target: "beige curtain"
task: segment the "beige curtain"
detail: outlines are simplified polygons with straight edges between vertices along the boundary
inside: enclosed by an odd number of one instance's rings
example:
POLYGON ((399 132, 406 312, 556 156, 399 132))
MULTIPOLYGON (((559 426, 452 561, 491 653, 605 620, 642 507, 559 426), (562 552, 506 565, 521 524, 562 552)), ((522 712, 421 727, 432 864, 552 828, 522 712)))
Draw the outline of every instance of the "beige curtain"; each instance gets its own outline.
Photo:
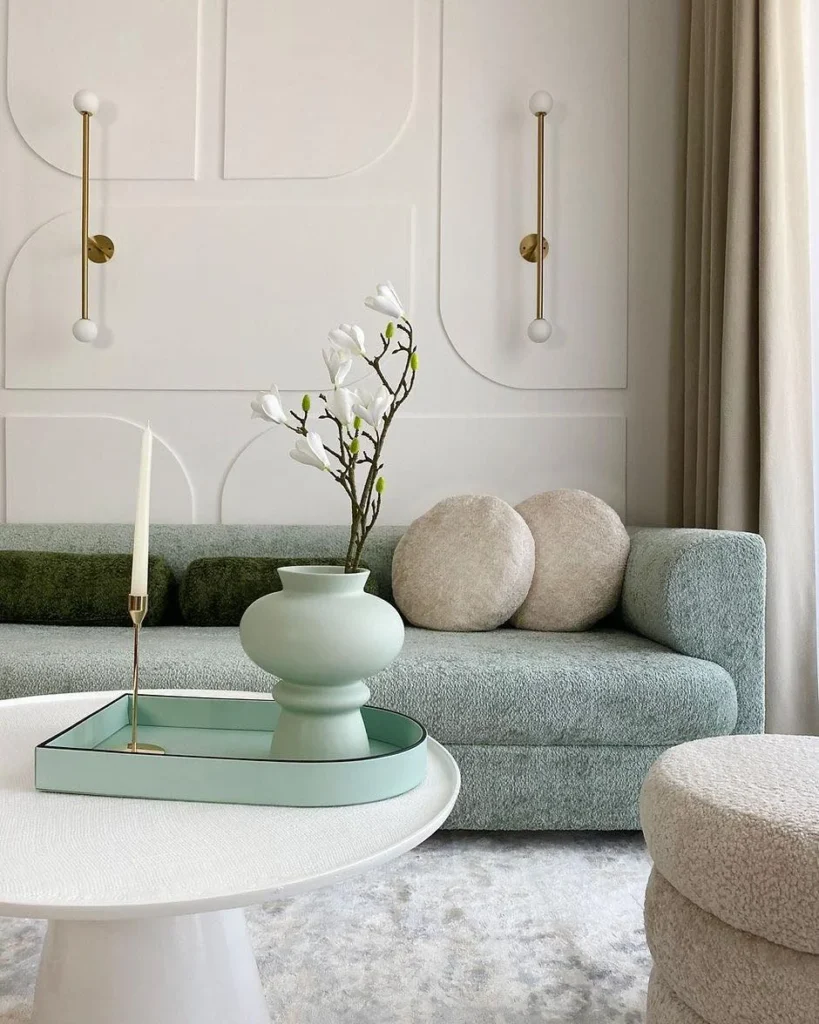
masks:
POLYGON ((819 698, 817 691, 808 218, 801 9, 799 0, 691 0, 686 168, 684 338, 683 521, 685 525, 761 532, 768 549, 767 668, 767 728, 775 732, 819 732, 819 698))

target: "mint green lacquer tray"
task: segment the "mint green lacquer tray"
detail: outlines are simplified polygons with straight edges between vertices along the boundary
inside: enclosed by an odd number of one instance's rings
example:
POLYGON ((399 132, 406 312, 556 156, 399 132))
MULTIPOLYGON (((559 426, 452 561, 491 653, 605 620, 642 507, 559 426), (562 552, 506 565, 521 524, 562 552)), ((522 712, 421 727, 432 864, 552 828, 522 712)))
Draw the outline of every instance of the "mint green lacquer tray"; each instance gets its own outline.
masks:
POLYGON ((126 693, 35 749, 35 785, 38 790, 80 794, 176 800, 291 806, 337 806, 379 801, 408 791, 421 783, 426 774, 427 733, 417 721, 398 713, 374 707, 361 708, 370 742, 371 756, 354 760, 308 761, 270 759, 269 748, 280 710, 276 702, 268 699, 218 698, 146 694, 139 697, 139 741, 161 745, 165 755, 135 754, 122 749, 130 739, 131 696, 126 693))

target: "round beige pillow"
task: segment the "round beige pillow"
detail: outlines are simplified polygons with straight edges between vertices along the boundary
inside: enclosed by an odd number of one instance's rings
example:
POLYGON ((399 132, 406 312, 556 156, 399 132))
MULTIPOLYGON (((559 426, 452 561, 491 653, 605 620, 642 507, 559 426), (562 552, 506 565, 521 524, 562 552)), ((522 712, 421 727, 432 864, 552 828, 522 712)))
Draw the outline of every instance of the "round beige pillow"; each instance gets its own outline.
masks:
POLYGON ((534 495, 516 507, 535 538, 536 566, 531 589, 512 621, 514 626, 524 629, 548 631, 576 631, 585 630, 614 610, 619 600, 630 544, 628 533, 614 510, 600 499, 584 491, 563 489, 534 495))
POLYGON ((507 622, 526 596, 531 584, 535 563, 535 542, 524 520, 511 506, 495 496, 464 495, 445 499, 412 523, 396 547, 392 567, 393 594, 396 605, 411 624, 429 629, 452 631, 491 630, 507 622))

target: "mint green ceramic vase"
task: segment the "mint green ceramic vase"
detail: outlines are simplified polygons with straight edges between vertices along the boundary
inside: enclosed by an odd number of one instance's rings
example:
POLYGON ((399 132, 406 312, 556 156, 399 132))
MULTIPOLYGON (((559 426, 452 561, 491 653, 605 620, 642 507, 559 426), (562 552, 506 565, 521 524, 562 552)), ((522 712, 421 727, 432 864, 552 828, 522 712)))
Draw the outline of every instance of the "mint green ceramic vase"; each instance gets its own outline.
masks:
POLYGON ((245 652, 257 665, 278 678, 272 693, 282 709, 271 745, 272 758, 303 760, 350 759, 369 756, 370 746, 360 709, 371 696, 364 680, 388 666, 400 652, 404 639, 403 619, 392 605, 363 591, 369 571, 345 574, 342 566, 299 566, 278 569, 284 590, 260 598, 247 609, 240 623, 240 636, 245 652))

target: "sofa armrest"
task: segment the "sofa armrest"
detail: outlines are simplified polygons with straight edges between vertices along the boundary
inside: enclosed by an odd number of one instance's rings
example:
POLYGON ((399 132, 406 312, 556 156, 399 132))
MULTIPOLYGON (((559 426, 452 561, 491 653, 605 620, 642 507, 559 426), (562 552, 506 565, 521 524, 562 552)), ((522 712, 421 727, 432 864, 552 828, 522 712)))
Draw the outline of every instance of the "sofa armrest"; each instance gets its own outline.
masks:
POLYGON ((764 723, 765 548, 761 537, 753 534, 725 531, 645 528, 633 531, 622 596, 622 614, 627 627, 682 654, 718 663, 730 674, 737 688, 738 716, 735 733, 762 732, 764 723))

